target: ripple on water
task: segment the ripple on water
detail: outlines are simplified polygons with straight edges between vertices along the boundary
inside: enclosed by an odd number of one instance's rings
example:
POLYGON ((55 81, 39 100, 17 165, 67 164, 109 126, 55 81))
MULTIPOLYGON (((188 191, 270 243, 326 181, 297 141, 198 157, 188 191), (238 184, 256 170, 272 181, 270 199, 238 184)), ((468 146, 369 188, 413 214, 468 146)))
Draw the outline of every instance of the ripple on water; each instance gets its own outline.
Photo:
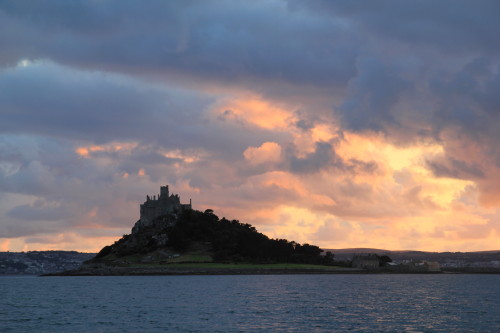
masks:
POLYGON ((133 332, 137 331, 160 332, 323 332, 337 331, 380 332, 500 332, 500 276, 495 275, 263 275, 240 276, 62 277, 39 278, 35 277, 1 277, 0 332, 69 332, 133 332))

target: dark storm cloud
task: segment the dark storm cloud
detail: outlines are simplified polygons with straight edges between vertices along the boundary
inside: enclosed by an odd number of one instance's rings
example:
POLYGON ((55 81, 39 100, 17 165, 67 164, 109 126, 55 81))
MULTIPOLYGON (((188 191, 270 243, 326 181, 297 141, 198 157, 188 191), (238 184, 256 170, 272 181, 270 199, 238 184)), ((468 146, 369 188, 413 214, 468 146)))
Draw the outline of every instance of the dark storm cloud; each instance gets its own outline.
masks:
POLYGON ((10 193, 15 193, 47 198, 48 201, 68 200, 85 197, 85 192, 72 192, 72 187, 82 189, 91 184, 110 184, 113 179, 114 170, 103 168, 97 163, 82 159, 75 153, 73 145, 63 140, 25 136, 12 136, 4 135, 0 141, 0 191, 10 193), (80 182, 85 179, 84 185, 80 182))
MULTIPOLYGON (((104 154, 100 152, 96 158, 83 158, 75 153, 73 143, 67 140, 61 139, 14 135, 2 135, 0 142, 0 192, 4 195, 1 203, 7 203, 1 207, 5 210, 0 227, 0 236, 5 237, 18 237, 40 233, 63 232, 69 228, 91 224, 117 228, 123 224, 129 225, 135 216, 136 211, 135 206, 140 201, 148 186, 150 178, 146 177, 130 182, 123 178, 125 166, 136 158, 130 154, 104 154)), ((145 157, 145 161, 139 166, 146 170, 157 162, 156 157, 145 157)), ((163 174, 173 174, 167 162, 162 168, 163 174)))
MULTIPOLYGON (((207 79, 250 86, 265 95, 285 95, 284 89, 275 84, 277 80, 293 85, 316 87, 316 93, 336 95, 346 92, 336 103, 336 113, 348 129, 382 131, 388 133, 390 128, 403 127, 407 136, 438 136, 444 119, 463 116, 464 111, 446 112, 441 105, 427 105, 439 95, 433 89, 443 84, 438 82, 457 72, 456 65, 468 58, 477 58, 479 51, 495 57, 496 37, 500 29, 495 23, 499 7, 494 1, 478 1, 472 8, 469 2, 389 1, 367 3, 356 1, 331 1, 297 2, 292 0, 251 3, 230 1, 205 2, 201 1, 174 2, 154 1, 145 4, 133 1, 121 1, 118 7, 115 2, 61 1, 30 3, 7 1, 0 6, 0 42, 7 50, 4 63, 13 64, 23 58, 31 59, 46 58, 73 66, 151 76, 167 81, 179 76, 189 81, 207 79), (426 45, 433 51, 413 50, 414 45, 426 45), (455 60, 450 62, 449 47, 455 47, 455 60), (417 125, 414 114, 420 113, 417 125), (262 86, 263 81, 268 80, 270 84, 262 86)), ((476 97, 482 100, 484 108, 491 110, 490 104, 497 103, 495 84, 476 97)), ((184 131, 194 138, 202 133, 198 128, 187 126, 184 131)), ((312 124, 301 118, 296 125, 306 130, 312 124)), ((110 110, 116 110, 123 105, 115 102, 109 104, 110 110)), ((133 109, 135 103, 125 98, 122 103, 133 109)), ((464 89, 468 83, 463 79, 455 89, 464 89)), ((488 65, 482 65, 482 71, 488 71, 488 65)), ((146 97, 153 92, 139 92, 146 97)), ((76 120, 85 124, 85 118, 76 120)), ((293 89, 295 95, 302 92, 293 89)))
POLYGON ((297 118, 296 122, 294 124, 295 126, 305 132, 306 132, 314 128, 316 124, 324 122, 324 120, 320 119, 316 114, 315 116, 314 112, 308 112, 304 110, 297 110, 295 113, 295 117, 297 118))
POLYGON ((166 157, 158 152, 160 150, 158 147, 148 146, 144 147, 140 146, 132 150, 131 155, 129 159, 140 163, 149 165, 152 164, 157 164, 166 165, 174 163, 179 163, 183 160, 179 158, 172 158, 166 157))
MULTIPOLYGON (((416 142, 437 142, 445 149, 443 158, 429 160, 426 166, 438 176, 487 181, 492 168, 484 157, 498 156, 500 124, 497 118, 500 109, 499 10, 498 1, 280 1, 178 1, 0 0, 0 190, 2 208, 0 235, 6 237, 65 232, 76 226, 128 227, 145 192, 157 191, 157 185, 167 183, 196 188, 199 202, 252 209, 286 203, 307 206, 294 191, 273 185, 259 185, 258 178, 275 177, 271 172, 311 179, 325 170, 349 178, 331 186, 338 216, 355 207, 359 215, 369 216, 402 214, 396 201, 390 201, 372 185, 349 180, 350 174, 376 174, 377 162, 343 159, 336 152, 336 142, 316 142, 313 151, 303 155, 292 141, 312 137, 316 125, 326 124, 340 131, 380 131, 390 143, 410 145, 416 142), (245 115, 229 110, 219 115, 211 108, 249 93, 282 106, 294 116, 287 129, 263 129, 249 123, 245 115), (249 147, 259 148, 267 141, 280 146, 282 156, 266 164, 248 166, 243 154, 249 147), (135 148, 120 150, 106 149, 90 151, 87 157, 76 154, 77 147, 110 146, 117 142, 136 144, 135 148), (472 141, 476 144, 468 151, 481 153, 462 156, 459 152, 472 141), (350 197, 361 198, 364 204, 352 203, 350 197), (372 199, 375 204, 368 211, 364 205, 372 199), (190 163, 181 156, 193 157, 190 163)), ((413 187, 408 200, 421 199, 419 187, 413 187)), ((307 186, 313 194, 322 186, 307 186)), ((497 182, 490 186, 492 192, 498 191, 497 182)))
MULTIPOLYGON (((28 135, 2 135, 0 138, 0 191, 6 192, 27 194, 36 196, 48 194, 59 186, 62 181, 76 170, 80 170, 80 176, 89 176, 81 171, 82 161, 76 158, 74 151, 74 147, 69 143, 63 140, 32 136, 28 135)), ((57 190, 52 195, 57 196, 57 190)))
POLYGON ((201 93, 172 88, 156 87, 126 77, 109 75, 97 72, 84 72, 45 62, 37 62, 23 67, 10 68, 0 72, 0 133, 21 133, 89 141, 96 143, 104 143, 115 140, 152 142, 163 147, 180 149, 201 148, 228 155, 232 153, 239 156, 248 144, 258 144, 262 139, 273 140, 283 134, 211 119, 205 113, 215 98, 201 93))
POLYGON ((50 221, 59 220, 64 218, 68 218, 72 216, 72 212, 66 207, 62 206, 58 206, 54 207, 49 205, 45 205, 43 201, 39 200, 32 205, 23 205, 17 206, 8 211, 6 215, 9 217, 12 217, 19 220, 32 221, 50 221))
POLYGON ((366 47, 356 54, 357 70, 347 87, 347 93, 335 109, 347 129, 359 131, 370 130, 385 132, 389 139, 406 141, 427 136, 442 140, 441 132, 452 126, 457 126, 479 137, 490 136, 499 128, 490 116, 499 110, 498 90, 500 81, 498 71, 500 60, 498 56, 500 45, 497 41, 500 30, 500 25, 496 23, 500 14, 500 4, 496 1, 477 1, 473 3, 465 0, 453 1, 398 1, 394 0, 378 1, 318 1, 309 2, 288 0, 290 12, 314 15, 317 20, 335 20, 343 22, 350 34, 366 36, 366 47))
POLYGON ((149 75, 164 75, 171 73, 229 81, 251 82, 253 78, 280 80, 321 85, 345 82, 354 73, 354 61, 360 45, 353 34, 346 35, 340 22, 324 20, 317 20, 312 16, 289 13, 283 1, 246 2, 224 1, 207 2, 201 1, 154 1, 145 3, 137 1, 108 1, 100 2, 78 1, 52 1, 37 3, 22 3, 15 1, 4 1, 0 7, 0 43, 9 50, 3 57, 3 62, 12 64, 23 58, 48 58, 61 63, 82 67, 149 75))
POLYGON ((349 161, 345 164, 347 165, 347 169, 350 170, 355 173, 362 173, 371 174, 375 173, 378 169, 378 165, 376 162, 372 161, 363 161, 355 159, 349 159, 349 161))
POLYGON ((477 166, 473 164, 463 161, 449 157, 443 161, 435 160, 426 162, 428 166, 436 176, 441 177, 446 177, 462 179, 481 179, 485 178, 483 171, 477 166))
MULTIPOLYGON (((86 141, 133 140, 162 141, 162 145, 179 148, 201 147, 215 151, 231 142, 235 157, 248 145, 257 146, 256 137, 271 141, 272 134, 262 131, 254 135, 244 128, 205 120, 202 115, 211 98, 206 95, 187 94, 179 99, 179 91, 169 93, 176 96, 171 102, 164 97, 165 89, 129 82, 124 78, 97 78, 107 71, 116 71, 132 75, 148 75, 170 83, 179 77, 198 82, 208 79, 248 85, 265 95, 288 90, 275 82, 301 86, 293 93, 311 93, 310 86, 316 87, 316 94, 337 96, 335 111, 347 129, 383 131, 392 136, 391 128, 404 128, 405 136, 432 136, 439 139, 441 130, 454 123, 472 131, 492 132, 492 122, 478 119, 478 115, 498 111, 498 75, 494 75, 498 61, 496 37, 500 28, 496 22, 499 6, 495 1, 452 1, 433 2, 385 1, 367 3, 358 1, 323 1, 305 2, 276 0, 258 2, 218 1, 147 2, 131 1, 43 1, 35 2, 3 1, 0 5, 0 63, 13 65, 22 59, 47 59, 70 66, 101 71, 87 73, 58 66, 3 70, 0 94, 2 116, 0 129, 4 131, 62 135, 86 141), (467 97, 467 105, 461 107, 459 95, 467 97), (461 73, 460 66, 468 60, 472 61, 461 73), (478 61, 478 52, 485 53, 484 61, 478 61), (42 105, 43 111, 31 112, 42 105), (268 80, 270 85, 262 85, 262 80, 268 80), (415 45, 429 46, 430 51, 415 45)), ((304 130, 311 129, 313 117, 300 117, 295 125, 304 130)), ((304 113, 313 114, 316 110, 310 109, 304 113)))
POLYGON ((294 144, 289 144, 285 149, 283 159, 284 157, 284 162, 278 165, 280 167, 286 171, 297 174, 307 174, 327 170, 334 170, 338 174, 346 173, 353 174, 372 174, 377 170, 378 166, 376 162, 372 161, 362 161, 354 159, 344 160, 336 153, 334 144, 320 141, 315 143, 315 150, 303 156, 299 155, 294 144))
POLYGON ((323 142, 316 143, 315 151, 306 155, 305 157, 298 157, 289 148, 287 154, 285 155, 289 155, 290 170, 295 173, 307 173, 316 172, 329 166, 330 166, 336 156, 336 155, 331 144, 323 142))
POLYGON ((498 92, 500 89, 500 64, 497 59, 496 63, 491 59, 483 57, 479 57, 471 60, 450 76, 444 78, 435 76, 430 82, 430 86, 438 103, 433 119, 436 126, 441 128, 450 125, 460 126, 470 135, 479 139, 479 137, 492 134, 498 130, 500 124, 496 119, 500 113, 500 98, 498 92))
POLYGON ((109 78, 102 74, 81 72, 58 66, 52 63, 37 63, 23 68, 8 69, 0 73, 0 97, 2 122, 0 126, 0 131, 9 133, 31 133, 47 135, 53 134, 79 139, 99 141, 135 139, 139 136, 149 136, 162 125, 168 125, 164 118, 175 120, 187 116, 182 111, 198 112, 204 103, 193 95, 190 102, 191 108, 182 106, 182 102, 175 106, 176 110, 169 106, 169 101, 162 91, 138 85, 119 78, 109 78), (154 131, 142 131, 146 127, 150 128, 154 131))
POLYGON ((399 70, 396 70, 378 59, 372 58, 360 58, 358 68, 359 75, 350 81, 348 95, 339 109, 343 117, 344 125, 348 128, 358 131, 367 129, 378 131, 383 131, 386 126, 399 126, 397 116, 393 113, 395 105, 402 96, 413 88, 412 83, 402 77, 399 70))
POLYGON ((330 1, 326 0, 312 1, 288 0, 289 7, 292 11, 303 9, 310 10, 320 16, 328 15, 334 18, 349 19, 351 23, 369 31, 374 32, 381 38, 387 38, 396 39, 404 44, 421 45, 427 45, 451 52, 496 52, 500 49, 500 45, 497 41, 500 30, 500 26, 497 22, 500 11, 500 2, 493 0, 482 0, 471 2, 467 0, 454 0, 434 1, 430 0, 418 1, 408 1, 392 0, 374 1, 350 0, 330 1))

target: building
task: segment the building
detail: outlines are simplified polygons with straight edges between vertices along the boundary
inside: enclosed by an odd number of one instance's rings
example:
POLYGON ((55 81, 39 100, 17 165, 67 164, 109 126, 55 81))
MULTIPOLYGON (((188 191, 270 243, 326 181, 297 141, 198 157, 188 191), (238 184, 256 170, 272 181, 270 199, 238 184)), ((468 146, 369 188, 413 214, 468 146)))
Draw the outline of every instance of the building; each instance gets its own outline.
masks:
POLYGON ((410 262, 409 265, 409 271, 412 272, 438 272, 441 270, 438 262, 420 261, 418 262, 410 262))
POLYGON ((144 224, 148 224, 156 218, 160 216, 174 213, 178 213, 183 211, 192 209, 191 198, 189 204, 181 204, 179 195, 175 194, 169 195, 169 189, 168 185, 160 187, 160 194, 157 196, 155 195, 151 197, 148 194, 146 197, 146 201, 140 205, 140 221, 144 224))
POLYGON ((352 267, 356 268, 369 269, 378 269, 380 265, 379 255, 375 254, 367 254, 365 255, 357 255, 353 257, 352 262, 352 267))

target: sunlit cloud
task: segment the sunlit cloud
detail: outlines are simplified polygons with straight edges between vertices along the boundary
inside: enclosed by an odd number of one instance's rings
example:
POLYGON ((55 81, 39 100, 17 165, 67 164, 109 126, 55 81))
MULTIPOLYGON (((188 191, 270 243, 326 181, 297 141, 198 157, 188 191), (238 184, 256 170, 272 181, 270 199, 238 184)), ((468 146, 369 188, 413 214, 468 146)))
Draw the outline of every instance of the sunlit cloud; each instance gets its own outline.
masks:
POLYGON ((281 148, 279 144, 272 142, 265 142, 259 147, 250 147, 245 150, 243 154, 246 160, 248 160, 250 164, 277 163, 281 160, 281 148))
POLYGON ((94 153, 102 152, 111 153, 125 151, 130 151, 139 145, 136 143, 111 143, 104 145, 96 145, 82 146, 75 149, 75 152, 79 155, 86 158, 90 157, 94 153))
POLYGON ((0 250, 70 249, 95 251, 128 232, 138 217, 138 205, 162 185, 168 185, 185 200, 192 198, 195 209, 214 209, 218 215, 251 223, 268 236, 318 244, 324 248, 361 247, 431 250, 487 250, 500 248, 500 124, 498 120, 500 80, 497 15, 485 3, 453 5, 448 1, 438 4, 422 1, 404 5, 364 6, 354 3, 276 0, 259 2, 227 1, 213 3, 155 2, 149 6, 111 1, 95 6, 95 2, 79 2, 72 13, 55 1, 38 8, 35 20, 29 3, 1 7, 0 29, 0 250))
POLYGON ((10 239, 1 240, 0 238, 0 251, 1 251, 5 252, 10 250, 11 246, 10 247, 11 241, 10 239))
POLYGON ((226 99, 219 102, 214 107, 214 111, 218 118, 229 121, 245 122, 251 124, 267 129, 286 129, 294 119, 293 112, 295 110, 287 110, 281 107, 263 99, 257 96, 243 97, 235 99, 226 99))

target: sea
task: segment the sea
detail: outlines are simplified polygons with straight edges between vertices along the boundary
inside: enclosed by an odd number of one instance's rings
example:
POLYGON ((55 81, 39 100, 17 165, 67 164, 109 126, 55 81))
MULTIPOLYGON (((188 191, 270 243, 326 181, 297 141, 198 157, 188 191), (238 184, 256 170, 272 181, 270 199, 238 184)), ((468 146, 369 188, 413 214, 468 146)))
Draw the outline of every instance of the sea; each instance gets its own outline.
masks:
POLYGON ((0 332, 500 332, 500 275, 437 274, 433 275, 388 274, 332 275, 248 275, 67 277, 0 276, 0 332))

